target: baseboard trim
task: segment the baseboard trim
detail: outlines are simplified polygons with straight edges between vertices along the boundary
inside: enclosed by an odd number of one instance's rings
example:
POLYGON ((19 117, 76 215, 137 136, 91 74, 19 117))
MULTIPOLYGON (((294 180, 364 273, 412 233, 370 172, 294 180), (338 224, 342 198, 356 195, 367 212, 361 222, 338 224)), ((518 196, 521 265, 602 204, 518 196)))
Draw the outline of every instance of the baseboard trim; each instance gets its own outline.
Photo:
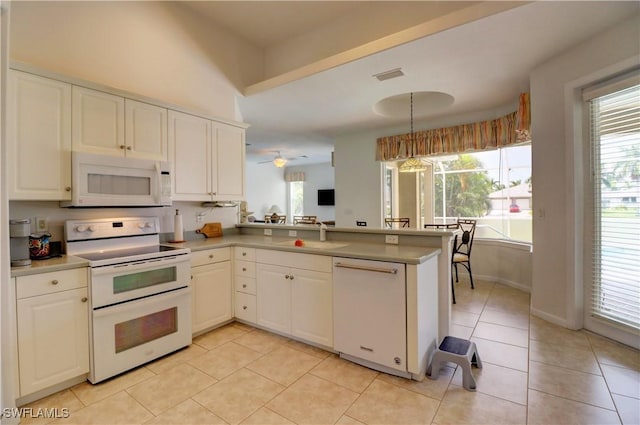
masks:
POLYGON ((501 278, 498 278, 494 276, 486 275, 478 275, 474 273, 474 278, 495 283, 498 283, 507 286, 529 293, 532 291, 530 287, 520 283, 501 278))
POLYGON ((544 320, 565 328, 570 329, 568 325, 567 319, 556 316, 530 306, 530 313, 535 316, 544 320))

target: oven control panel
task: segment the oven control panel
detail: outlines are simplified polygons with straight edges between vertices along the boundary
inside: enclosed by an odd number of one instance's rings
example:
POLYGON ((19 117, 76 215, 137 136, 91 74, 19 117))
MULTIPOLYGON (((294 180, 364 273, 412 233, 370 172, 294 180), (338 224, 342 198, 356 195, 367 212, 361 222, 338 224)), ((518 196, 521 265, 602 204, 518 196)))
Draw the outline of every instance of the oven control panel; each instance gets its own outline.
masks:
POLYGON ((94 219, 86 220, 67 220, 65 223, 65 237, 66 241, 88 240, 138 236, 159 234, 159 221, 158 217, 129 217, 125 218, 94 219))

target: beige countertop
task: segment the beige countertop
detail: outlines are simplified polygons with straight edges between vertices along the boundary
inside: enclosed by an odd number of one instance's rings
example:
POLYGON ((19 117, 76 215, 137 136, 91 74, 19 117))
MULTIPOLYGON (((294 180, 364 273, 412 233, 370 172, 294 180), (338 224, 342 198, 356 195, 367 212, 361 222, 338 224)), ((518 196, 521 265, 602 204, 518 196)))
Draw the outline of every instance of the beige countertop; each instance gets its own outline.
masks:
POLYGON ((232 235, 221 237, 190 241, 169 245, 186 247, 194 251, 231 246, 241 246, 262 249, 267 249, 342 257, 354 258, 415 264, 421 263, 441 252, 439 248, 419 246, 384 244, 376 244, 347 241, 326 241, 326 248, 316 239, 306 239, 302 238, 303 242, 309 242, 306 246, 299 247, 284 245, 287 241, 296 241, 294 237, 289 238, 249 235, 232 235))
POLYGON ((11 267, 11 277, 24 276, 34 274, 44 273, 76 268, 86 267, 89 265, 89 261, 78 257, 73 256, 63 255, 64 256, 43 260, 32 260, 31 266, 11 267))
MULTIPOLYGON (((422 246, 398 245, 379 243, 367 243, 347 241, 336 241, 332 240, 324 244, 316 239, 301 239, 307 242, 307 246, 297 247, 289 245, 287 241, 293 242, 297 238, 274 237, 238 234, 225 236, 217 238, 206 238, 178 243, 164 243, 168 245, 185 247, 195 251, 218 248, 238 246, 322 255, 404 263, 409 264, 419 264, 440 253, 440 248, 422 246)), ((10 268, 12 277, 83 267, 87 267, 89 262, 78 257, 66 256, 45 260, 33 261, 31 266, 10 268)))

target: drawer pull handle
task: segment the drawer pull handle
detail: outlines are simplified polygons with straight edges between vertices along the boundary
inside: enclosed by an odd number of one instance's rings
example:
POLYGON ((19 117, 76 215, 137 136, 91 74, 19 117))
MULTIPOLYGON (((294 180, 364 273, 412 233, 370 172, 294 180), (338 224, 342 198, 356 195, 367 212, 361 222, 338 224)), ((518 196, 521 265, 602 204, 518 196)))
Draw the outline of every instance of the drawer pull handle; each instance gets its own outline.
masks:
POLYGON ((290 275, 289 279, 292 280, 294 280, 294 276, 292 275, 290 275))
POLYGON ((248 286, 245 284, 243 284, 242 287, 245 288, 248 286))
POLYGON ((244 252, 243 251, 242 256, 246 256, 247 254, 248 253, 244 252))
POLYGON ((52 285, 56 285, 60 282, 57 280, 52 280, 51 283, 52 285))
POLYGON ((120 145, 119 148, 123 150, 125 149, 125 146, 124 145, 120 145))
POLYGON ((88 300, 88 298, 86 297, 82 297, 81 300, 83 303, 87 302, 88 300))
POLYGON ((373 349, 368 347, 360 346, 360 349, 366 351, 371 352, 375 351, 373 349))
POLYGON ((65 187, 65 191, 70 192, 71 191, 71 187, 70 186, 66 186, 68 187, 65 187))
POLYGON ((244 266, 242 269, 243 273, 244 272, 247 270, 244 266))
POLYGON ((243 306, 243 310, 246 310, 248 308, 245 304, 245 306, 243 306))
POLYGON ((289 279, 291 277, 288 275, 289 274, 285 275, 285 279, 289 279))
POLYGON ((211 253, 209 256, 210 259, 213 259, 214 257, 213 253, 212 255, 211 253))
POLYGON ((127 148, 126 149, 130 151, 132 150, 132 147, 131 146, 127 146, 127 148))

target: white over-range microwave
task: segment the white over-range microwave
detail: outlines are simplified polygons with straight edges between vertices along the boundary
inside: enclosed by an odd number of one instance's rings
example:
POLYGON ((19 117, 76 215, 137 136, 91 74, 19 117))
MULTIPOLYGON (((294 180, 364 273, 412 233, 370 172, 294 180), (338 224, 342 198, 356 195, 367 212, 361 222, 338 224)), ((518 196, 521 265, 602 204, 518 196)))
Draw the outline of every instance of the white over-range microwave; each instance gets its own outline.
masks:
POLYGON ((134 158, 119 157, 93 154, 82 152, 72 152, 72 176, 71 201, 64 201, 59 204, 64 207, 138 207, 171 206, 171 185, 170 166, 168 162, 134 158))

